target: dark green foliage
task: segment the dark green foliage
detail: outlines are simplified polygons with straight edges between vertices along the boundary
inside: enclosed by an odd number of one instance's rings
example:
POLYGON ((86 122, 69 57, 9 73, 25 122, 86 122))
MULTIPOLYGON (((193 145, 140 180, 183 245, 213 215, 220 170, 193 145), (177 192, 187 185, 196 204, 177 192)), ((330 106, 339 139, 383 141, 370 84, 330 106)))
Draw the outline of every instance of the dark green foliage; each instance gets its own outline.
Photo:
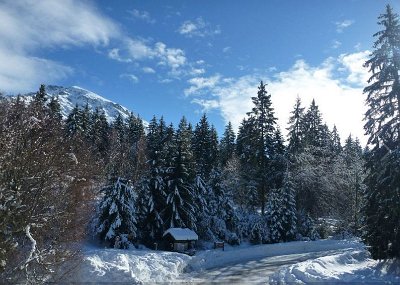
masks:
POLYGON ((399 193, 400 185, 400 159, 400 80, 399 76, 400 64, 400 26, 399 17, 388 4, 385 13, 379 16, 379 24, 383 29, 375 34, 376 40, 374 44, 374 48, 369 60, 365 63, 372 75, 368 81, 369 85, 363 90, 367 95, 367 103, 369 108, 365 116, 366 123, 364 127, 369 137, 369 143, 373 146, 367 156, 367 166, 368 174, 365 181, 367 186, 365 193, 366 202, 363 210, 365 215, 364 240, 369 245, 372 256, 376 259, 400 257, 400 197, 399 193))
POLYGON ((42 83, 41 85, 38 92, 35 94, 34 99, 35 104, 37 104, 43 106, 44 106, 47 100, 47 96, 44 83, 43 85, 42 83))
POLYGON ((215 132, 212 127, 211 128, 207 117, 204 113, 200 121, 196 126, 193 135, 192 146, 194 158, 196 162, 195 169, 196 167, 196 174, 200 176, 203 180, 207 181, 213 168, 215 167, 218 160, 216 155, 218 146, 218 141, 215 132))
POLYGON ((60 122, 62 118, 61 109, 60 103, 59 102, 58 97, 52 96, 50 101, 48 104, 49 112, 51 117, 55 120, 60 122))
POLYGON ((222 138, 220 142, 220 161, 223 168, 229 160, 234 156, 236 147, 235 140, 236 136, 233 130, 233 128, 231 123, 230 121, 226 127, 225 126, 225 131, 222 138))
POLYGON ((289 154, 295 154, 302 151, 303 145, 303 129, 302 122, 304 114, 304 109, 301 105, 301 101, 300 97, 297 97, 295 105, 288 122, 289 126, 287 129, 289 131, 288 136, 289 140, 288 149, 289 154))
POLYGON ((183 117, 180 122, 178 129, 173 139, 173 145, 170 151, 172 155, 172 162, 170 167, 168 168, 166 176, 166 192, 167 196, 166 203, 166 207, 163 214, 165 217, 165 230, 171 227, 185 227, 196 230, 196 211, 198 210, 194 202, 195 196, 195 192, 190 175, 190 170, 189 168, 192 164, 191 139, 186 119, 183 117))
POLYGON ((266 85, 261 82, 258 88, 257 97, 252 97, 253 105, 252 111, 248 113, 248 118, 244 120, 239 130, 237 142, 237 147, 238 155, 242 163, 243 169, 243 177, 246 181, 246 186, 252 193, 250 199, 254 199, 260 208, 264 216, 268 193, 272 188, 273 181, 270 181, 271 173, 268 171, 271 170, 271 164, 276 154, 275 142, 276 130, 276 119, 274 115, 274 111, 272 107, 271 96, 265 89, 266 85))

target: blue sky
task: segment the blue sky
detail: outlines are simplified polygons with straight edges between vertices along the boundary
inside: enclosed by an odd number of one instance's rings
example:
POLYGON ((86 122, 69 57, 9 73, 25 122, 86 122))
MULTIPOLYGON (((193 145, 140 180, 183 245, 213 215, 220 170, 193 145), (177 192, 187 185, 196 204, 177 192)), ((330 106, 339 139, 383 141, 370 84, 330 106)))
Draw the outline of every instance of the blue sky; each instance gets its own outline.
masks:
POLYGON ((83 87, 121 104, 138 113, 146 120, 163 115, 167 121, 176 124, 183 114, 195 125, 204 111, 221 134, 227 121, 231 121, 236 128, 251 106, 251 96, 255 95, 260 80, 267 82, 281 127, 284 130, 297 95, 307 107, 314 97, 329 126, 337 125, 343 139, 351 133, 365 142, 362 119, 365 109, 362 91, 368 74, 362 66, 372 47, 374 33, 378 31, 377 16, 383 12, 386 4, 391 4, 396 12, 400 12, 399 2, 370 0, 300 1, 296 0, 228 1, 81 1, 75 0, 53 1, 16 0, 0 2, 0 90, 7 93, 16 93, 36 90, 40 83, 83 87))

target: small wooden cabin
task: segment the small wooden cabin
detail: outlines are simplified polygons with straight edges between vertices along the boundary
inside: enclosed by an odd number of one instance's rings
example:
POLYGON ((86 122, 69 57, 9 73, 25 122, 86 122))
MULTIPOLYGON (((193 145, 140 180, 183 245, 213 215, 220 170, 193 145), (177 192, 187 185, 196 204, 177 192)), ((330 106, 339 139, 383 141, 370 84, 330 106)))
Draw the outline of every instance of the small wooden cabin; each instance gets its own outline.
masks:
POLYGON ((198 235, 193 231, 187 228, 171 228, 164 232, 163 236, 163 240, 165 249, 172 251, 184 253, 191 255, 195 254, 195 246, 198 239, 198 235))

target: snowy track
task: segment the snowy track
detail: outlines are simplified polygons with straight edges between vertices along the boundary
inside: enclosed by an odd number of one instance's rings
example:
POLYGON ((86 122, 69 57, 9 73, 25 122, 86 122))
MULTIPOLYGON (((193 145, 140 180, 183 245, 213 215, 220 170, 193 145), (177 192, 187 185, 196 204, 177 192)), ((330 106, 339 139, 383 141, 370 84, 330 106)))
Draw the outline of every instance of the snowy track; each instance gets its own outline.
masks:
POLYGON ((328 251, 294 254, 273 256, 255 260, 249 260, 234 264, 227 264, 222 267, 217 268, 213 268, 199 272, 188 273, 183 276, 182 281, 191 281, 188 283, 196 284, 221 283, 248 284, 250 283, 255 284, 264 284, 269 281, 269 276, 276 272, 281 266, 290 265, 324 256, 341 253, 348 249, 342 249, 340 250, 332 250, 328 251))
POLYGON ((389 283, 394 284, 400 284, 400 260, 390 260, 383 262, 372 260, 364 245, 356 239, 350 240, 323 240, 308 242, 295 242, 252 246, 244 244, 237 247, 227 246, 224 252, 220 249, 199 251, 195 256, 191 257, 187 255, 176 253, 143 249, 139 250, 122 250, 86 247, 82 262, 73 266, 70 270, 60 270, 60 281, 74 283, 105 283, 124 282, 128 284, 143 284, 154 283, 173 284, 177 282, 184 284, 274 284, 309 284, 317 282, 321 283, 336 284, 342 282, 352 282, 352 284, 367 284, 370 280, 377 284, 389 283))

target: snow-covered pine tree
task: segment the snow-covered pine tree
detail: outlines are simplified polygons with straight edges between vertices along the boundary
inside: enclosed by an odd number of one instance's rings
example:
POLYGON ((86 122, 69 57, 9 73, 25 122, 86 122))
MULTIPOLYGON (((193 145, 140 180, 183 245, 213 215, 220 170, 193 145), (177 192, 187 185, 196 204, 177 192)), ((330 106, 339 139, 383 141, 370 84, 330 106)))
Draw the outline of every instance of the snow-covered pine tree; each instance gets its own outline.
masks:
POLYGON ((192 146, 194 158, 195 160, 196 174, 200 176, 203 180, 207 181, 212 170, 214 166, 214 162, 215 158, 212 157, 213 147, 212 134, 210 125, 207 117, 204 113, 199 123, 196 125, 193 136, 192 146))
POLYGON ((266 209, 266 211, 268 218, 268 224, 270 232, 270 241, 274 243, 283 242, 283 231, 284 231, 282 223, 283 221, 283 213, 285 209, 282 208, 283 201, 281 196, 280 189, 273 189, 270 193, 266 209))
POLYGON ((283 220, 282 224, 284 231, 283 233, 284 241, 290 241, 295 240, 297 231, 297 225, 296 227, 297 222, 295 193, 295 189, 289 172, 287 172, 284 179, 284 184, 281 190, 282 199, 283 207, 285 210, 283 214, 283 220))
POLYGON ((61 112, 61 108, 58 97, 56 96, 52 96, 49 103, 48 102, 48 107, 50 116, 53 120, 53 121, 61 123, 62 117, 61 112))
POLYGON ((310 147, 310 146, 315 147, 321 147, 323 144, 322 137, 323 139, 323 131, 322 116, 319 110, 319 108, 316 104, 314 98, 309 108, 305 114, 303 118, 302 124, 302 131, 304 138, 304 145, 310 147))
POLYGON ((365 185, 363 181, 365 177, 365 171, 364 169, 365 161, 363 157, 363 152, 358 140, 354 140, 350 135, 346 140, 342 151, 335 159, 333 164, 331 166, 335 191, 334 201, 336 205, 335 208, 338 217, 342 220, 345 225, 345 229, 358 235, 361 222, 361 218, 360 211, 362 203, 362 194, 365 189, 365 185))
POLYGON ((293 155, 301 151, 302 151, 303 133, 302 122, 304 114, 304 107, 301 106, 301 100, 299 96, 297 96, 295 105, 288 122, 289 126, 287 129, 288 131, 289 144, 288 145, 288 152, 293 155))
POLYGON ((340 136, 337 129, 336 125, 334 125, 332 132, 332 143, 333 153, 337 155, 340 154, 343 149, 341 145, 340 136))
POLYGON ((120 113, 119 112, 112 124, 112 127, 115 132, 116 137, 120 144, 124 144, 124 143, 127 139, 127 127, 120 113))
POLYGON ((243 120, 239 128, 236 147, 236 151, 240 164, 239 174, 240 172, 240 185, 239 192, 236 196, 240 205, 253 210, 259 206, 258 192, 257 189, 258 181, 256 180, 258 169, 253 166, 257 165, 256 147, 255 130, 254 125, 251 118, 243 119, 243 120))
POLYGON ((274 110, 272 106, 271 95, 267 92, 265 83, 264 85, 261 80, 256 97, 252 97, 253 105, 252 110, 248 114, 250 125, 253 129, 252 136, 250 139, 254 140, 254 144, 248 145, 256 147, 252 151, 255 155, 255 164, 252 166, 256 169, 257 175, 251 179, 257 182, 258 203, 262 214, 264 216, 267 199, 267 195, 270 190, 270 185, 267 178, 271 175, 268 172, 270 162, 274 155, 274 147, 273 145, 276 127, 276 119, 274 115, 274 110))
POLYGON ((161 212, 165 209, 167 196, 166 191, 165 177, 166 173, 165 160, 163 156, 163 152, 166 141, 166 126, 162 117, 158 123, 156 117, 153 117, 149 124, 148 128, 146 149, 147 155, 147 170, 144 176, 141 180, 140 186, 140 203, 142 206, 139 211, 140 219, 140 227, 142 230, 142 239, 148 242, 160 239, 162 236, 164 228, 164 221, 161 212))
POLYGON ((38 105, 45 106, 45 104, 47 100, 47 96, 44 84, 41 84, 38 93, 37 91, 33 99, 34 103, 34 105, 38 105))
POLYGON ((220 162, 222 167, 224 167, 230 159, 234 156, 235 152, 236 145, 235 142, 236 136, 233 130, 233 128, 231 122, 227 122, 229 123, 226 125, 224 133, 220 142, 220 162))
POLYGON ((99 155, 104 164, 108 158, 110 146, 110 127, 105 116, 104 111, 101 111, 96 107, 95 111, 91 113, 90 120, 90 126, 89 140, 95 151, 97 155, 99 155))
POLYGON ((81 111, 78 106, 77 103, 75 106, 70 113, 69 113, 65 123, 66 132, 69 137, 73 137, 76 133, 81 134, 83 131, 80 120, 81 118, 81 111))
POLYGON ((127 136, 128 154, 128 158, 130 162, 131 168, 131 175, 134 182, 136 183, 144 173, 145 169, 145 163, 146 159, 145 154, 145 134, 143 122, 140 117, 136 117, 131 113, 127 120, 127 136))
POLYGON ((297 214, 297 228, 298 234, 297 238, 303 240, 316 240, 320 238, 320 237, 317 231, 316 232, 316 227, 314 221, 309 214, 304 212, 305 211, 298 211, 297 214))
POLYGON ((119 177, 109 179, 109 184, 100 190, 103 195, 104 195, 98 207, 99 211, 98 223, 96 229, 97 233, 102 240, 113 242, 116 236, 123 234, 129 234, 134 240, 137 236, 136 205, 137 194, 133 191, 131 183, 127 180, 119 177))
POLYGON ((210 187, 208 201, 209 230, 214 239, 223 240, 231 244, 239 244, 240 242, 236 234, 238 219, 239 219, 236 212, 236 206, 233 200, 233 194, 227 183, 223 179, 222 174, 216 169, 214 169, 211 174, 208 187, 210 187))
POLYGON ((165 225, 165 230, 172 227, 185 227, 196 230, 196 214, 197 208, 194 202, 194 189, 190 175, 191 170, 188 168, 192 165, 191 138, 188 129, 188 125, 185 117, 183 117, 180 122, 169 151, 171 152, 172 161, 165 178, 166 182, 166 192, 167 196, 165 209, 163 210, 163 214, 165 225))
POLYGON ((368 110, 365 115, 366 123, 364 127, 369 137, 368 143, 373 146, 367 157, 367 165, 368 175, 366 179, 367 190, 365 194, 366 202, 364 207, 365 223, 365 228, 364 240, 368 245, 373 258, 378 259, 396 257, 400 257, 400 135, 400 23, 399 16, 393 10, 391 6, 387 5, 385 13, 380 15, 378 24, 383 28, 375 34, 374 49, 365 65, 372 74, 368 81, 369 85, 363 90, 367 95, 368 110))

